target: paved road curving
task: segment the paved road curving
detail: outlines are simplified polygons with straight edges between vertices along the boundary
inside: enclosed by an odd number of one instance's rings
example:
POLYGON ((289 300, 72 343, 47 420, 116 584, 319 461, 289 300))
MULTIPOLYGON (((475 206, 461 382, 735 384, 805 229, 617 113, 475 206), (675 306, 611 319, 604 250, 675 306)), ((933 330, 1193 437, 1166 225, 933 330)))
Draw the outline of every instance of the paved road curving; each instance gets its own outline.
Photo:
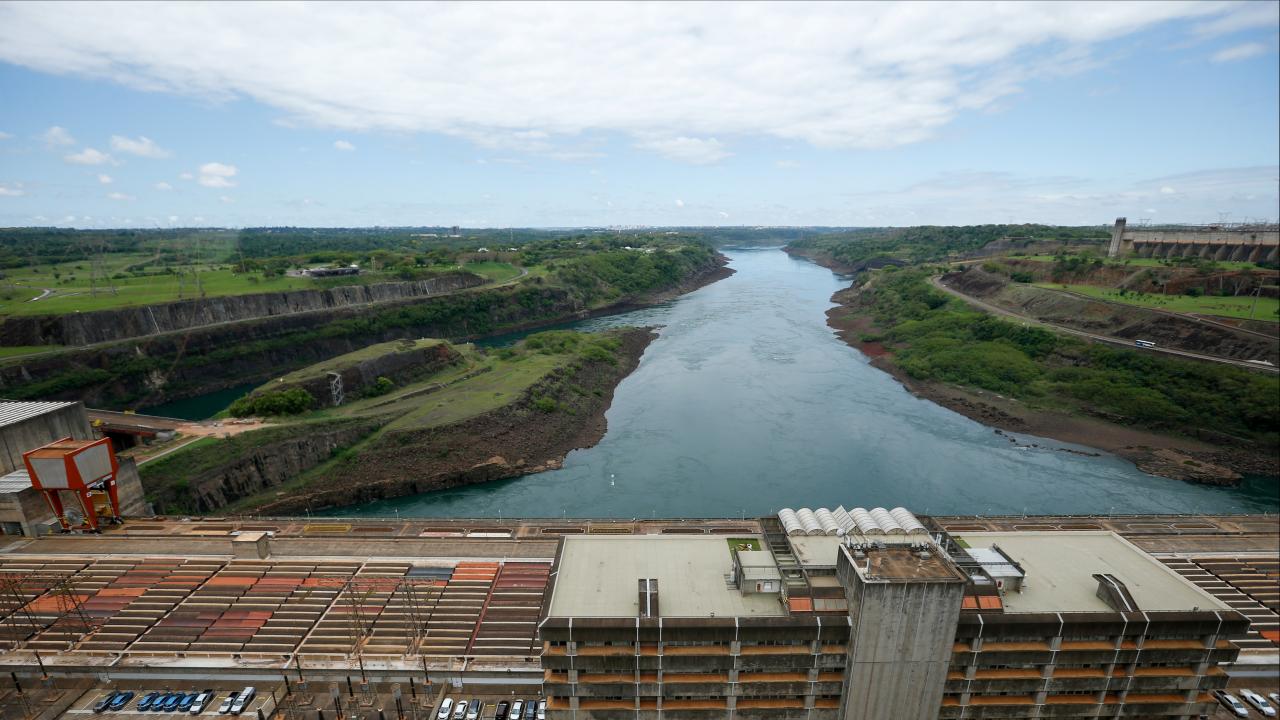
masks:
POLYGON ((1057 332, 1133 349, 1139 349, 1176 356, 1237 366, 1252 370, 1273 373, 1280 372, 1280 368, 1246 361, 1196 353, 1165 347, 1137 348, 1132 340, 1091 333, 1042 321, 972 297, 942 283, 939 276, 934 276, 929 279, 930 284, 940 290, 963 300, 967 303, 984 311, 1048 329, 1057 332))

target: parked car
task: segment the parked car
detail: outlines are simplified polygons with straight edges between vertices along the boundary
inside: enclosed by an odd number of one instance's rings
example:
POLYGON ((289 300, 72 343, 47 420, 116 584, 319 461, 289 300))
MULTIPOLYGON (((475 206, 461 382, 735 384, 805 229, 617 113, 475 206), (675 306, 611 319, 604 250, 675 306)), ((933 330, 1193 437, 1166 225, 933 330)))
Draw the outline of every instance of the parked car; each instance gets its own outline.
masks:
POLYGON ((256 688, 249 686, 243 689, 232 705, 230 711, 231 715, 240 715, 243 711, 247 709, 256 695, 256 688))
POLYGON ((1268 693, 1268 697, 1271 703, 1275 705, 1280 705, 1280 693, 1268 693))
POLYGON ((483 706, 480 700, 474 699, 470 701, 467 710, 465 720, 478 720, 483 706))
POLYGON ((506 701, 500 701, 496 707, 494 720, 507 720, 510 709, 510 703, 506 701))
POLYGON ((521 720, 524 704, 523 700, 518 699, 513 701, 510 710, 509 718, 512 720, 521 720))
POLYGON ((154 701, 161 697, 161 693, 154 691, 146 694, 140 699, 136 708, 139 711, 145 711, 149 710, 154 701))
POLYGON ((1238 717, 1247 718, 1249 714, 1247 708, 1232 694, 1222 691, 1215 691, 1215 696, 1220 704, 1238 717))
POLYGON ((115 698, 118 693, 115 691, 111 691, 98 702, 93 705, 92 709, 93 713, 101 713, 105 711, 115 698))
POLYGON ((453 708, 454 700, 451 698, 445 698, 441 703, 441 704, 436 715, 436 720, 449 720, 453 708))
POLYGON ((468 702, 464 699, 460 699, 455 702, 455 704, 452 716, 452 720, 465 720, 465 716, 467 711, 468 702))
POLYGON ((162 712, 177 712, 178 706, 185 697, 185 693, 175 692, 170 695, 163 705, 161 709, 162 712))
POLYGON ((127 705, 134 697, 135 693, 131 691, 125 691, 123 692, 117 691, 108 708, 112 712, 124 709, 127 705))
POLYGON ((160 696, 154 699, 149 708, 149 711, 154 712, 159 712, 163 711, 164 706, 168 701, 172 697, 173 693, 166 691, 162 691, 160 696))
POLYGON ((537 702, 534 700, 530 700, 525 703, 523 714, 523 720, 535 720, 537 713, 537 702))
POLYGON ((237 693, 233 692, 232 691, 219 707, 218 712, 220 714, 228 714, 236 701, 237 697, 237 693))
POLYGON ((1269 704, 1263 696, 1248 689, 1241 689, 1239 692, 1242 699, 1247 703, 1252 706, 1260 713, 1266 717, 1276 717, 1277 713, 1276 709, 1269 704))
POLYGON ((185 693, 183 697, 179 702, 176 709, 180 712, 188 712, 197 697, 197 693, 185 693))
POLYGON ((200 714, 208 707, 212 704, 216 697, 215 691, 211 689, 206 689, 197 695, 194 699, 189 710, 190 714, 200 714))
POLYGON ((546 720, 546 710, 547 702, 545 698, 539 700, 538 704, 537 713, 537 720, 546 720))

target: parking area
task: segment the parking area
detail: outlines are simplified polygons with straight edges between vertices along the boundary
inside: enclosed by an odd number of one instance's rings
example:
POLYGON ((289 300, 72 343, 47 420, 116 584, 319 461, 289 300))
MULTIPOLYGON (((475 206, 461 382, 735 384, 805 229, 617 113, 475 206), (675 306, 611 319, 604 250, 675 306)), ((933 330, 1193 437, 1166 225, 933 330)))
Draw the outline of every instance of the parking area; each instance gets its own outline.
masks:
MULTIPOLYGON (((138 720, 142 718, 175 718, 179 716, 192 717, 191 709, 197 697, 206 690, 211 690, 214 696, 206 702, 202 715, 217 716, 225 700, 242 692, 246 686, 242 684, 234 685, 222 683, 203 686, 168 684, 162 687, 155 683, 137 683, 135 687, 127 683, 111 687, 96 687, 86 692, 63 713, 63 718, 80 718, 97 715, 122 720, 138 720), (133 693, 118 709, 113 707, 96 714, 94 708, 103 700, 114 696, 118 697, 117 693, 133 693), (140 708, 141 704, 153 705, 157 699, 174 698, 172 702, 158 710, 140 708)), ((240 717, 257 718, 259 709, 269 719, 276 708, 272 693, 278 689, 255 686, 255 697, 241 710, 240 717)))
MULTIPOLYGON (((1249 689, 1264 697, 1269 705, 1280 714, 1280 709, 1277 709, 1277 703, 1272 701, 1269 695, 1273 693, 1280 693, 1280 682, 1276 679, 1258 679, 1262 681, 1251 680, 1247 682, 1233 683, 1227 688, 1227 692, 1231 694, 1247 706, 1247 718, 1259 719, 1269 717, 1247 703, 1241 692, 1242 689, 1249 689)), ((1211 716, 1211 720, 1220 720, 1237 719, 1241 717, 1219 704, 1215 713, 1211 716)))

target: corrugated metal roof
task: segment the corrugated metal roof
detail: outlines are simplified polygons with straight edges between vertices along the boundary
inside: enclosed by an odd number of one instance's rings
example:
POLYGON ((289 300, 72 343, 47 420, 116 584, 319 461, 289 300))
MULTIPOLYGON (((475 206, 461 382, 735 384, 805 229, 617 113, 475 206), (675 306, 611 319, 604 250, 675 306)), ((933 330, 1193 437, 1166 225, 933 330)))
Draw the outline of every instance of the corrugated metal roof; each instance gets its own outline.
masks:
POLYGON ((32 486, 27 469, 20 469, 11 472, 0 477, 0 494, 7 494, 18 493, 32 486))
POLYGON ((33 401, 29 402, 15 401, 0 402, 0 428, 19 423, 44 414, 74 405, 77 401, 33 401))

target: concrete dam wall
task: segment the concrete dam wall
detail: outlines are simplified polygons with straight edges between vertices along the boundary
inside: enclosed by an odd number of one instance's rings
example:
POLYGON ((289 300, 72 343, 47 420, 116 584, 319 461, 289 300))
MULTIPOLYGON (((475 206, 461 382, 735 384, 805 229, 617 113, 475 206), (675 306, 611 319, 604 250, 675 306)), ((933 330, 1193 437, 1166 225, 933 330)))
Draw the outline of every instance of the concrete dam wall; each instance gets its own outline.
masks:
POLYGON ((458 272, 418 281, 345 286, 321 290, 309 290, 204 298, 161 304, 55 316, 10 317, 0 323, 0 346, 33 346, 46 345, 81 346, 180 331, 225 323, 266 318, 432 296, 479 286, 488 281, 472 273, 458 272))

